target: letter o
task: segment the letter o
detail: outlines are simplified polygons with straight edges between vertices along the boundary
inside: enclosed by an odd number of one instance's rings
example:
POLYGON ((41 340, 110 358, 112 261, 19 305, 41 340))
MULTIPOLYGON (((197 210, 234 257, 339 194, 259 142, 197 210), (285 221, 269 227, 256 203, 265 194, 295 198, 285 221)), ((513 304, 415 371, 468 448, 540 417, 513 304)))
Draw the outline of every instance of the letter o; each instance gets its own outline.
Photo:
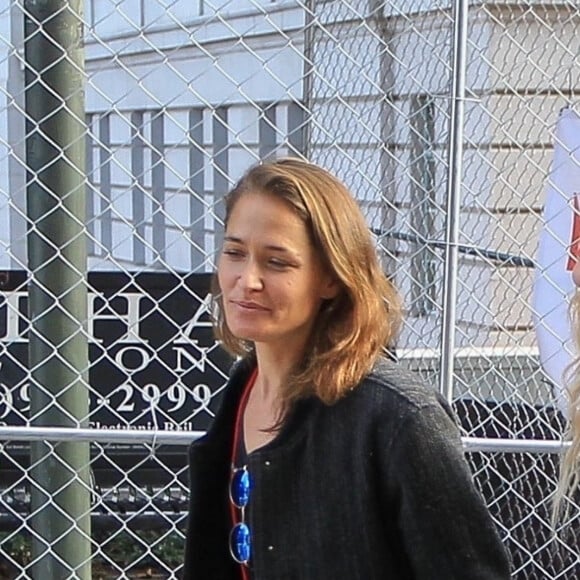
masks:
POLYGON ((146 349, 140 348, 136 346, 129 345, 120 349, 115 355, 115 363, 125 371, 129 373, 133 373, 138 372, 146 368, 150 362, 151 358, 149 354, 146 349), (135 368, 131 368, 125 365, 124 360, 124 355, 129 351, 133 351, 138 353, 140 357, 140 363, 135 368))

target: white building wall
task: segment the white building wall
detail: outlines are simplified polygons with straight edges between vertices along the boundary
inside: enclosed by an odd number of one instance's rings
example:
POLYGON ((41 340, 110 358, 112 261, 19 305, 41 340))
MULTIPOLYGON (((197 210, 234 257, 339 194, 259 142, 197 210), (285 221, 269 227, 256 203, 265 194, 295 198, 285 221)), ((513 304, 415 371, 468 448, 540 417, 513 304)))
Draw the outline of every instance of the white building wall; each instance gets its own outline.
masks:
MULTIPOLYGON (((500 3, 474 3, 469 8, 467 87, 468 97, 465 106, 463 181, 461 190, 460 241, 464 245, 533 260, 540 228, 544 181, 551 157, 552 131, 560 109, 567 104, 570 81, 579 42, 574 32, 577 21, 564 17, 568 9, 553 2, 552 7, 524 16, 525 9, 514 2, 500 3)), ((440 8, 413 15, 411 27, 408 16, 386 12, 387 61, 391 63, 387 85, 391 100, 388 111, 390 126, 386 132, 386 143, 393 160, 387 172, 388 195, 397 208, 395 230, 415 232, 410 228, 412 179, 411 166, 410 120, 412 99, 421 94, 433 96, 435 116, 436 199, 440 209, 436 216, 433 239, 444 240, 446 192, 446 143, 449 119, 449 103, 443 95, 449 95, 450 78, 449 67, 452 33, 450 19, 442 18, 440 8)), ((459 348, 492 347, 500 351, 525 352, 535 344, 530 305, 533 271, 530 267, 506 266, 460 253, 457 271, 458 282, 456 340, 459 348)), ((401 344, 411 349, 421 343, 428 348, 438 345, 441 313, 440 306, 425 316, 408 316, 401 344)), ((406 241, 389 246, 400 259, 396 280, 406 296, 412 295, 414 282, 409 264, 418 247, 406 241)), ((437 283, 435 303, 442 305, 443 250, 433 251, 437 283)))
POLYGON ((21 8, 11 2, 8 8, 0 11, 0 88, 0 268, 23 269, 26 263, 26 190, 25 143, 24 139, 25 125, 23 112, 25 107, 24 88, 24 49, 23 38, 24 34, 21 8))
MULTIPOLYGON (((172 269, 186 271, 210 271, 223 209, 218 200, 251 162, 276 150, 282 153, 300 146, 303 101, 311 112, 308 155, 344 179, 360 201, 371 227, 384 232, 420 234, 435 240, 444 240, 450 67, 452 33, 449 2, 413 2, 406 14, 403 4, 386 3, 380 16, 369 1, 318 3, 310 46, 305 47, 304 12, 298 3, 237 1, 221 7, 178 0, 162 10, 160 2, 94 0, 87 3, 86 47, 88 146, 90 269, 172 269), (430 99, 434 139, 429 151, 435 165, 431 230, 425 233, 414 216, 417 185, 413 160, 414 109, 419 98, 430 99), (304 85, 305 51, 312 52, 312 74, 304 85)), ((515 3, 471 3, 470 8, 467 83, 471 98, 466 102, 464 172, 460 221, 463 244, 531 258, 535 253, 544 178, 551 156, 550 133, 571 82, 579 43, 574 19, 559 17, 557 1, 538 18, 515 3)), ((457 346, 525 348, 535 345, 529 306, 532 270, 488 263, 461 253, 458 267, 457 346)), ((0 267, 25 265, 24 164, 23 70, 14 47, 22 48, 22 14, 13 3, 11 11, 0 11, 0 35, 7 40, 0 61, 0 191, 0 267)), ((426 313, 409 313, 400 348, 436 348, 440 341, 443 265, 443 250, 391 237, 381 237, 386 266, 407 298, 422 292, 412 267, 419 251, 431 267, 426 313)))
MULTIPOLYGON (((579 47, 573 19, 563 18, 558 10, 549 9, 525 16, 522 7, 497 5, 474 8, 472 22, 483 22, 488 31, 485 37, 470 30, 470 71, 468 87, 477 98, 466 103, 465 137, 468 147, 465 164, 461 227, 466 243, 488 247, 497 251, 534 260, 541 225, 541 210, 547 172, 552 155, 552 133, 560 109, 568 103, 565 84, 579 47), (487 71, 486 75, 479 74, 483 66, 487 71)), ((461 325, 468 332, 477 332, 480 341, 506 347, 523 348, 535 346, 536 341, 532 323, 531 300, 533 269, 508 265, 493 268, 480 262, 479 273, 473 268, 465 268, 461 280, 473 279, 475 283, 466 283, 458 304, 461 325), (474 308, 475 301, 482 303, 486 308, 474 308)))
POLYGON ((226 12, 197 14, 181 14, 184 2, 174 4, 160 17, 147 3, 130 6, 124 1, 110 13, 98 2, 93 8, 94 33, 88 35, 86 68, 88 77, 87 112, 95 134, 89 145, 90 180, 96 193, 89 210, 94 216, 92 226, 95 237, 91 260, 91 269, 146 268, 204 271, 213 269, 214 252, 219 243, 215 234, 224 210, 218 201, 251 163, 275 150, 281 155, 300 146, 303 63, 302 55, 304 14, 294 3, 260 5, 248 2, 228 3, 226 12), (119 21, 120 12, 132 15, 119 21))
MULTIPOLYGON (((8 142, 8 106, 9 96, 7 91, 9 71, 9 46, 3 42, 0 46, 0 268, 9 268, 10 260, 8 250, 10 243, 9 204, 10 197, 9 176, 9 160, 10 150, 8 142)), ((11 35, 10 13, 7 9, 0 13, 0 39, 9 39, 11 35)))

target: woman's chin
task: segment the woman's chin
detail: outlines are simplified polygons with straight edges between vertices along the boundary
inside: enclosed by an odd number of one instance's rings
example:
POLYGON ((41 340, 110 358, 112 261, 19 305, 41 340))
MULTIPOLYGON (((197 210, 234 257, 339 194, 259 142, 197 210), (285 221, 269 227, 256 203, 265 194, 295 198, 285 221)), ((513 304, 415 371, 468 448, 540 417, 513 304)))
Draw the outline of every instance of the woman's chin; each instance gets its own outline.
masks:
POLYGON ((230 331, 237 339, 249 342, 262 342, 267 341, 267 333, 261 332, 255 329, 243 328, 244 327, 232 328, 230 326, 230 331))

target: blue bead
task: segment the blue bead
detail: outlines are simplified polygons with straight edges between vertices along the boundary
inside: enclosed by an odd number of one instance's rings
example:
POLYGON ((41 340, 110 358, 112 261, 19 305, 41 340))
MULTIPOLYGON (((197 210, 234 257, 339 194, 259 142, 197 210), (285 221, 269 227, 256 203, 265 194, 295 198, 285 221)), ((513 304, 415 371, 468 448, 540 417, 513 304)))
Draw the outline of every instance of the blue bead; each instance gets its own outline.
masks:
POLYGON ((230 541, 230 546, 232 554, 235 560, 240 563, 245 563, 249 561, 251 552, 250 534, 249 527, 244 523, 239 523, 231 530, 230 541))
POLYGON ((234 504, 239 508, 244 507, 248 504, 249 500, 251 484, 249 472, 245 469, 237 469, 233 475, 231 485, 231 497, 234 504))

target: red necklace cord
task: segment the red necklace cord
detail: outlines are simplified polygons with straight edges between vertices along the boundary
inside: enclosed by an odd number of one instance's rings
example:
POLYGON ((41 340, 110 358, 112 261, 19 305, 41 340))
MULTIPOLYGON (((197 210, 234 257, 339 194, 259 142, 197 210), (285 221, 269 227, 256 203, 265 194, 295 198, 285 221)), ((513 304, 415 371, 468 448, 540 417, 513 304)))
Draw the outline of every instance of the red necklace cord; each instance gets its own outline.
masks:
MULTIPOLYGON (((255 383, 257 376, 257 368, 255 368, 249 377, 244 388, 236 413, 234 428, 233 440, 231 456, 232 471, 236 466, 236 458, 238 450, 239 438, 241 434, 241 427, 245 409, 251 390, 255 383)), ((232 525, 238 523, 236 515, 236 508, 231 500, 230 503, 230 510, 232 525)), ((242 580, 249 580, 249 571, 247 566, 243 564, 240 564, 242 580)))

